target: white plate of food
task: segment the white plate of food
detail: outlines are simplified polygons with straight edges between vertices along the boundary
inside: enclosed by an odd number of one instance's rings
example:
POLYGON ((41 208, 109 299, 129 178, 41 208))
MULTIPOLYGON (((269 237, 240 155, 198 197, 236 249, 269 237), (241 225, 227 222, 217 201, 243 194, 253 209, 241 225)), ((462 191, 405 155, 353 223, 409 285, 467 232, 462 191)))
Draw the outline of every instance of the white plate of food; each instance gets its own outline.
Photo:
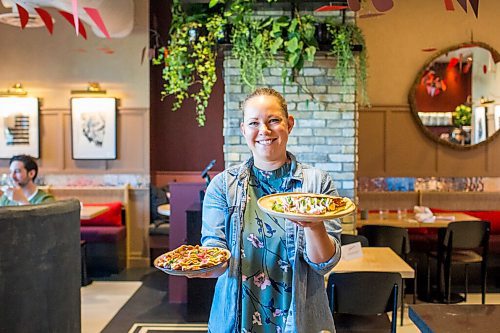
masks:
POLYGON ((190 276, 194 277, 211 271, 216 269, 225 263, 231 257, 231 253, 226 249, 215 247, 204 247, 197 245, 182 245, 176 249, 163 254, 157 257, 154 261, 154 266, 166 273, 171 275, 186 276, 190 276))
POLYGON ((258 206, 264 211, 272 216, 286 218, 290 220, 312 222, 316 222, 338 218, 348 215, 354 212, 356 208, 355 204, 348 198, 321 194, 305 193, 290 192, 268 195, 263 197, 258 200, 258 206))

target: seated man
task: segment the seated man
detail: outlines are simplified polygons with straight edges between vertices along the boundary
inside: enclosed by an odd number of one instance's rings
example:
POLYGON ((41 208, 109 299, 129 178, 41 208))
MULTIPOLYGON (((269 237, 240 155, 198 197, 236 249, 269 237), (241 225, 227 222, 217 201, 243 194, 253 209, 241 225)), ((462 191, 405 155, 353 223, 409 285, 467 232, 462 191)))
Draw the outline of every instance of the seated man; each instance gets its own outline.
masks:
POLYGON ((38 166, 35 160, 30 155, 17 155, 12 157, 9 163, 10 167, 10 179, 12 183, 11 186, 3 186, 0 190, 0 206, 8 206, 34 204, 46 203, 55 201, 53 196, 39 189, 34 183, 38 173, 38 166))

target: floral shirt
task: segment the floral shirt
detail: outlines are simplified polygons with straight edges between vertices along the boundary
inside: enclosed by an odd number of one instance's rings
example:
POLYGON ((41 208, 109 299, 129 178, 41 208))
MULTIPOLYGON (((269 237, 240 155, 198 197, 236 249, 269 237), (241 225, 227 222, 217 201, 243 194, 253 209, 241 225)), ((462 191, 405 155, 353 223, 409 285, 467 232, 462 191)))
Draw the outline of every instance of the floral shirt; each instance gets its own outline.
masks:
POLYGON ((245 333, 276 332, 283 332, 290 306, 292 294, 292 279, 293 275, 285 243, 285 222, 283 218, 275 218, 261 211, 257 204, 257 199, 269 194, 285 192, 292 189, 287 189, 284 176, 289 174, 290 169, 289 163, 271 172, 266 172, 253 167, 251 171, 248 189, 248 202, 244 213, 243 240, 243 251, 241 260, 242 272, 242 326, 241 331, 245 333))

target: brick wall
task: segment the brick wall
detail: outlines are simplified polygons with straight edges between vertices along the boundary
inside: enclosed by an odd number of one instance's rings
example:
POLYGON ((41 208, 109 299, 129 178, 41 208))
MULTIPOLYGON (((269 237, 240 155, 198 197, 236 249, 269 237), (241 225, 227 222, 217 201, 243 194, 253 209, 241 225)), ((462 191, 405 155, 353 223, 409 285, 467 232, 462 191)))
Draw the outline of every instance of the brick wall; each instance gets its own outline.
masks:
MULTIPOLYGON (((309 164, 329 172, 335 180, 335 184, 340 194, 351 198, 355 197, 355 183, 357 167, 357 110, 355 92, 354 67, 351 77, 346 84, 342 85, 336 80, 334 74, 335 60, 325 52, 319 52, 314 63, 306 63, 298 81, 302 85, 306 85, 313 94, 315 99, 300 89, 298 84, 288 84, 283 88, 281 81, 281 64, 278 56, 276 66, 265 70, 265 83, 261 86, 269 86, 282 93, 287 101, 289 113, 295 117, 296 122, 289 139, 288 150, 294 154, 300 162, 309 164)), ((226 167, 241 162, 250 157, 250 152, 240 132, 239 125, 242 119, 242 114, 240 110, 240 103, 250 91, 240 83, 239 67, 236 59, 232 58, 230 52, 226 52, 224 63, 225 100, 224 107, 224 154, 226 167)))

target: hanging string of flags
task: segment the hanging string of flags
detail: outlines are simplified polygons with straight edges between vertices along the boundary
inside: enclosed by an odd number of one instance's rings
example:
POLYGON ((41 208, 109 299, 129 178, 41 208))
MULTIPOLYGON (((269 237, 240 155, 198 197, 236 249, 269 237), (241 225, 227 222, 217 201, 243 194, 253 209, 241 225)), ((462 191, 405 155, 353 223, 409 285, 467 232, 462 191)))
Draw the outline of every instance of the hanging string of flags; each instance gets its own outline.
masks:
MULTIPOLYGON (((34 11, 38 14, 45 25, 49 33, 53 34, 53 20, 51 14, 46 10, 39 7, 32 7, 29 3, 25 3, 22 1, 17 1, 15 2, 21 25, 21 29, 24 29, 28 23, 30 14, 29 13, 34 11)), ((76 35, 80 35, 85 39, 87 39, 87 33, 84 26, 79 18, 79 13, 78 0, 72 0, 72 13, 62 10, 58 10, 61 16, 65 18, 75 29, 76 35)), ((110 35, 98 10, 90 7, 84 7, 82 8, 89 17, 103 34, 109 39, 110 35)))
MULTIPOLYGON (((332 4, 323 6, 315 10, 315 11, 319 12, 324 11, 333 11, 340 10, 349 9, 356 12, 361 10, 361 0, 347 0, 347 6, 345 3, 336 5, 332 4)), ((382 13, 392 9, 394 5, 393 0, 371 0, 373 6, 378 12, 382 13)), ((469 2, 477 19, 478 16, 479 0, 456 0, 467 14, 467 1, 469 2)), ((444 0, 446 10, 450 11, 454 10, 453 0, 444 0)))

